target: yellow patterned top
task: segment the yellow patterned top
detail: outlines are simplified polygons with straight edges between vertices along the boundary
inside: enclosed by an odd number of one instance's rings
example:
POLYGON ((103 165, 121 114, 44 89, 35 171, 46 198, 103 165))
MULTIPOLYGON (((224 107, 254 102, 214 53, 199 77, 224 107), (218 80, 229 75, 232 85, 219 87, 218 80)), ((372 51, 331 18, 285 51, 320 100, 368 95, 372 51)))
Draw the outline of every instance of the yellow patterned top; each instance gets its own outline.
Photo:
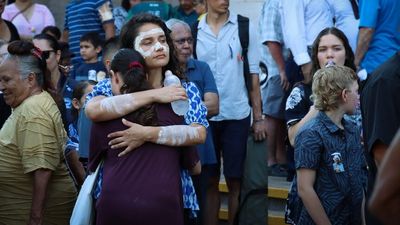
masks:
POLYGON ((9 225, 18 224, 26 224, 29 218, 32 199, 33 183, 32 171, 42 168, 51 169, 53 172, 49 182, 45 206, 44 225, 51 224, 69 224, 69 220, 76 197, 76 192, 75 188, 64 163, 63 150, 66 143, 67 136, 63 126, 60 113, 50 94, 44 91, 40 94, 32 96, 24 100, 19 106, 15 108, 3 127, 0 131, 0 224, 5 224, 9 225))

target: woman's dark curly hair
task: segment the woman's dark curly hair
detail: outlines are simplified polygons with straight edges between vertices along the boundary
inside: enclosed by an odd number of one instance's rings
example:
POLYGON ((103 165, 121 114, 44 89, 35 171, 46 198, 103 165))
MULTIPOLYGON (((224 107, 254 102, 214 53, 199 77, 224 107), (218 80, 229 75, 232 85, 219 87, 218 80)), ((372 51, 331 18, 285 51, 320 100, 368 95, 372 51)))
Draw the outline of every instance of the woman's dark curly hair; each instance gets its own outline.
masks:
MULTIPOLYGON (((114 77, 119 72, 124 83, 120 89, 121 94, 133 93, 147 90, 152 89, 151 85, 148 81, 146 76, 145 63, 144 59, 140 53, 133 49, 120 49, 114 56, 111 62, 111 69, 114 73, 114 77)), ((154 104, 150 104, 142 107, 127 116, 129 118, 134 122, 138 123, 142 125, 157 125, 157 115, 154 104)))
POLYGON ((169 61, 167 65, 162 68, 162 73, 164 77, 164 75, 166 70, 170 70, 173 74, 177 75, 180 79, 187 80, 185 75, 179 65, 178 60, 176 56, 174 46, 172 40, 170 36, 170 31, 162 20, 158 17, 154 15, 147 13, 143 13, 136 15, 129 20, 122 28, 120 36, 121 48, 129 48, 134 49, 134 42, 136 38, 139 34, 139 28, 148 23, 154 24, 160 27, 164 31, 169 49, 169 61))

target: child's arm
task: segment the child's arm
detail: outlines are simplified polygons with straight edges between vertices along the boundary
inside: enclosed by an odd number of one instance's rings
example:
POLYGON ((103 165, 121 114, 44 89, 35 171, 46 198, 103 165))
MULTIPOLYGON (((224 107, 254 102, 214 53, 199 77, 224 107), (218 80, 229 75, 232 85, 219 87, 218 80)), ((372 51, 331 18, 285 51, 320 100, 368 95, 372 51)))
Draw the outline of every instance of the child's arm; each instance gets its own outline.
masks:
POLYGON ((316 225, 329 225, 331 224, 327 215, 314 189, 314 185, 316 177, 316 170, 303 168, 297 170, 298 193, 307 211, 316 225))

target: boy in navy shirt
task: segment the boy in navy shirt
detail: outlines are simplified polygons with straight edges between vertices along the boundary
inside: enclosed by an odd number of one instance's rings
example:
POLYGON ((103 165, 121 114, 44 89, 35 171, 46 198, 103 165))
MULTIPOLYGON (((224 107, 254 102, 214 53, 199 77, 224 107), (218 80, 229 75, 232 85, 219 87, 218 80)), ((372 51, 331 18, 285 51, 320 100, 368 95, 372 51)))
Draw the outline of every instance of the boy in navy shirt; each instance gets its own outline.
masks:
POLYGON ((73 72, 72 77, 73 78, 78 81, 84 80, 88 80, 99 81, 106 77, 106 69, 102 61, 97 60, 102 49, 102 41, 98 34, 94 32, 90 32, 80 37, 80 52, 82 59, 83 57, 84 62, 80 63, 73 72))

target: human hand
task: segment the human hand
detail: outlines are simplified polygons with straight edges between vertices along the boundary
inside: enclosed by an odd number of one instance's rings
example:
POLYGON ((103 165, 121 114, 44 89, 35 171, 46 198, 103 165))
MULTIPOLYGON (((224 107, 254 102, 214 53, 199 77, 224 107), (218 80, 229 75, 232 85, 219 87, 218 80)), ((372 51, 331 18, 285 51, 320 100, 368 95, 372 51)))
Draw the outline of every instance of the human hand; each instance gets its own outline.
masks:
POLYGON ((99 11, 100 18, 102 22, 108 21, 114 18, 113 17, 112 11, 110 5, 111 3, 108 1, 105 2, 105 3, 98 8, 98 13, 99 11))
POLYGON ((285 71, 281 71, 283 72, 280 72, 280 75, 281 83, 280 83, 283 90, 285 91, 289 90, 290 86, 290 84, 286 75, 285 71))
POLYGON ((74 70, 73 69, 73 65, 64 65, 66 66, 59 64, 59 68, 62 74, 67 77, 68 76, 69 76, 70 71, 74 70))
POLYGON ((113 139, 108 143, 110 144, 112 149, 117 149, 127 147, 117 155, 120 157, 124 155, 139 147, 145 143, 145 137, 144 126, 125 120, 127 119, 122 119, 122 123, 126 126, 128 127, 128 129, 121 131, 114 132, 108 135, 107 137, 113 139))
POLYGON ((254 140, 257 141, 261 141, 265 139, 267 134, 267 130, 266 128, 264 119, 261 120, 253 121, 252 127, 254 136, 254 140))
POLYGON ((186 91, 183 87, 179 86, 169 86, 165 87, 156 89, 153 89, 154 92, 155 102, 164 103, 169 103, 178 100, 185 100, 187 99, 187 95, 186 91))

